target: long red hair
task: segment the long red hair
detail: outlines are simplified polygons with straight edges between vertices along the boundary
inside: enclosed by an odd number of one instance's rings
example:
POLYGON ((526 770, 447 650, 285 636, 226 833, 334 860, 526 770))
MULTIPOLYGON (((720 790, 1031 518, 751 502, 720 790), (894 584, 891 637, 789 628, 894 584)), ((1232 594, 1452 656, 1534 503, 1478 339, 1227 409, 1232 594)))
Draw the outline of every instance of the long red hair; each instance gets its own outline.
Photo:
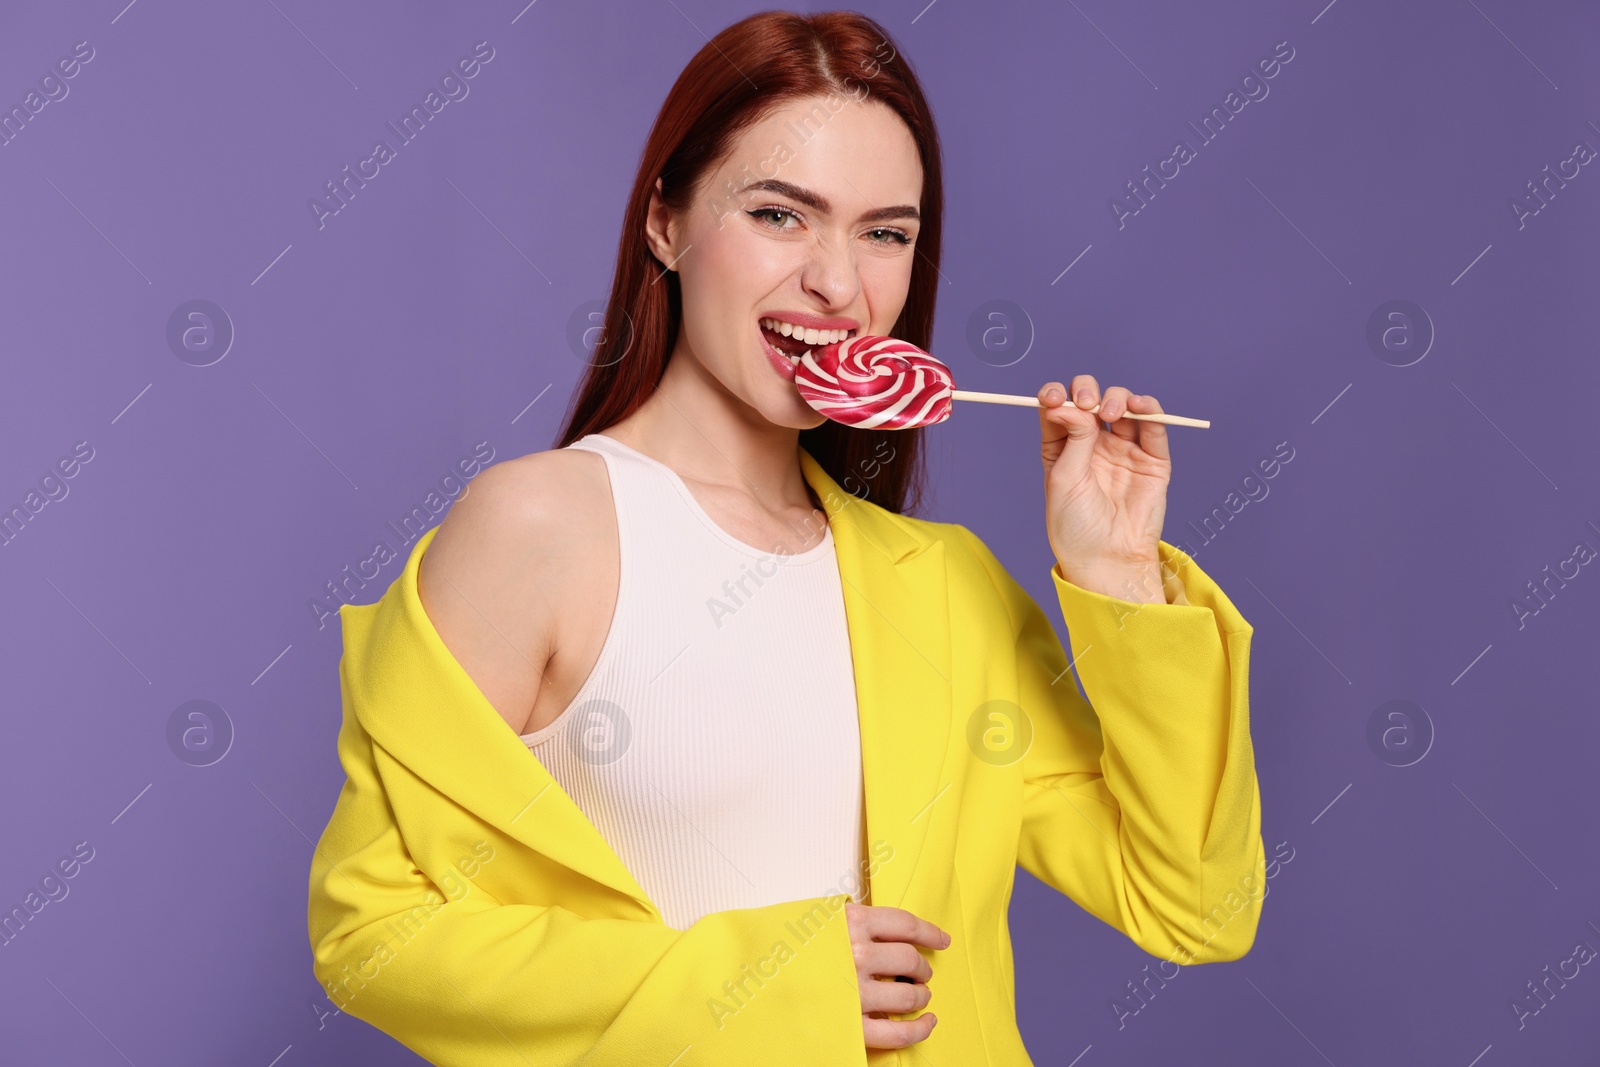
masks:
MULTIPOLYGON (((926 350, 930 347, 937 290, 943 200, 940 151, 932 115, 917 79, 886 31, 868 16, 846 10, 805 15, 781 10, 754 14, 722 30, 691 59, 667 95, 645 145, 623 219, 619 250, 599 340, 567 413, 556 447, 566 446, 589 432, 600 432, 634 412, 660 384, 682 319, 678 273, 664 270, 645 240, 644 223, 657 176, 662 180, 662 200, 676 213, 686 213, 701 179, 724 159, 741 133, 782 102, 832 93, 877 100, 901 116, 918 147, 923 174, 919 229, 906 301, 891 334, 926 350)), ((897 513, 916 509, 923 493, 921 430, 864 430, 829 421, 799 433, 800 444, 847 491, 897 513)))

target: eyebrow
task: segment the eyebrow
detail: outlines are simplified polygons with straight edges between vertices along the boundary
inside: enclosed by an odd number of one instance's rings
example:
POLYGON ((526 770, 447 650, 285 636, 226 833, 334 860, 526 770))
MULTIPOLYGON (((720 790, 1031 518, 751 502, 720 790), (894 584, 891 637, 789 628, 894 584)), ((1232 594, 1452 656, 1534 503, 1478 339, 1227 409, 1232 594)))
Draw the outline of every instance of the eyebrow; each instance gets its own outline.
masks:
MULTIPOLYGON (((821 195, 791 183, 776 179, 762 179, 747 185, 744 191, 764 190, 789 198, 824 214, 832 214, 832 207, 829 201, 821 195)), ((879 222, 906 219, 920 221, 920 214, 915 206, 901 205, 892 207, 878 208, 864 212, 858 221, 865 222, 879 222)))

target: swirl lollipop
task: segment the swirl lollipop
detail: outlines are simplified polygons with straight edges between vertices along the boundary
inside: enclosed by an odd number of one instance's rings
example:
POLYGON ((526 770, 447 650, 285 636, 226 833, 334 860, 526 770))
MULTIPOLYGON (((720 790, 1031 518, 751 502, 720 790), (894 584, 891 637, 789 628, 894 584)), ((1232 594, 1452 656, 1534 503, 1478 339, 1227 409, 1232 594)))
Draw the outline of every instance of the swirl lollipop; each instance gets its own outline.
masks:
MULTIPOLYGON (((832 420, 858 428, 907 429, 944 422, 951 414, 953 399, 1039 408, 1038 397, 957 390, 948 367, 930 354, 903 340, 879 335, 861 335, 806 353, 797 365, 794 380, 800 394, 810 407, 832 420)), ((1166 424, 1209 428, 1211 422, 1162 413, 1143 414, 1127 411, 1120 417, 1166 424)))
POLYGON ((902 429, 941 423, 950 416, 953 379, 946 365, 910 343, 887 337, 863 334, 807 353, 797 365, 794 381, 809 406, 833 420, 860 428, 902 429))

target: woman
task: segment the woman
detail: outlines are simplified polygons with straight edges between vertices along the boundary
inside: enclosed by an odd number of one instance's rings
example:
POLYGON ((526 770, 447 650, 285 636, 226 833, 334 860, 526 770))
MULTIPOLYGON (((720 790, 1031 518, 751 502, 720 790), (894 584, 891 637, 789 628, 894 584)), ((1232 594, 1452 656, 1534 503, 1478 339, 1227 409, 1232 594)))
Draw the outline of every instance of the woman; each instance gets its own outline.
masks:
POLYGON ((1065 677, 1070 663, 1047 617, 966 527, 907 517, 922 431, 863 431, 825 421, 797 395, 793 366, 803 351, 854 334, 886 334, 928 347, 938 275, 942 199, 937 134, 916 78, 880 26, 861 15, 763 13, 724 30, 692 60, 669 94, 647 144, 627 212, 605 327, 557 448, 496 464, 419 544, 380 603, 344 608, 344 789, 312 863, 310 919, 316 973, 336 1003, 440 1064, 1030 1063, 1016 1029, 1007 906, 1019 864, 1154 954, 1182 964, 1239 958, 1252 945, 1265 881, 1247 701, 1249 626, 1210 578, 1159 537, 1171 465, 1164 426, 1120 416, 1161 410, 1155 399, 1081 375, 1041 387, 1041 448, 1052 575, 1090 707, 1065 677))

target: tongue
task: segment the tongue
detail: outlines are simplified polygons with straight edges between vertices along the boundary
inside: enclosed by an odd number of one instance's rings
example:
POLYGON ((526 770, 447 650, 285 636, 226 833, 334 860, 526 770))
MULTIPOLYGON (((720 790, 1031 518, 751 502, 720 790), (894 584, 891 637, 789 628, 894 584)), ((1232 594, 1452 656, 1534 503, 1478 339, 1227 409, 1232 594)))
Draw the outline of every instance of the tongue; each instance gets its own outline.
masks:
POLYGON ((803 354, 809 348, 800 337, 788 337, 763 327, 762 332, 770 344, 779 351, 788 355, 797 357, 803 354))

